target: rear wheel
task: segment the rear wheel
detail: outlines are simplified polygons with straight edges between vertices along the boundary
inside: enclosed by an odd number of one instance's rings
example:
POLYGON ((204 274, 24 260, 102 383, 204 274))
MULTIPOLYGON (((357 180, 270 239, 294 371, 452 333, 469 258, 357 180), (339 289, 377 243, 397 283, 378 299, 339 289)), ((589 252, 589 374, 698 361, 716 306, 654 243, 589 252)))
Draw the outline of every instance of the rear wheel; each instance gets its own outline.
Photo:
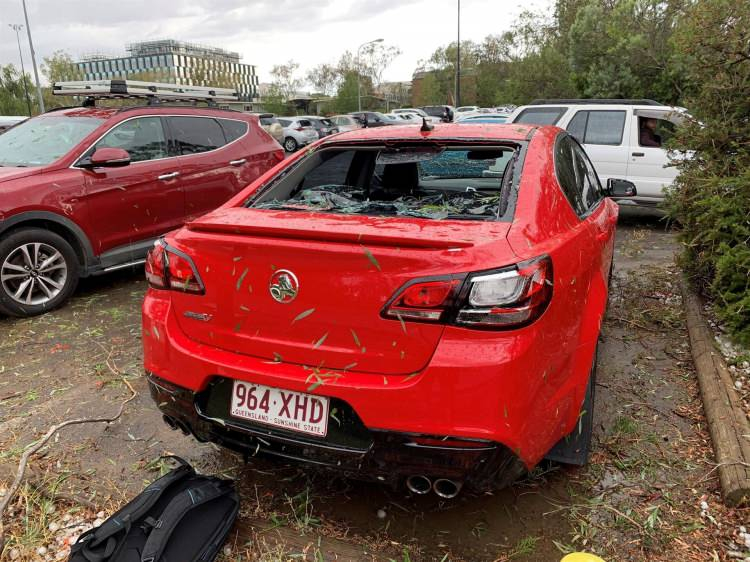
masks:
POLYGON ((572 432, 560 440, 550 451, 545 458, 560 463, 582 466, 587 463, 591 445, 593 430, 593 411, 595 398, 596 370, 598 350, 597 346, 583 403, 580 410, 578 422, 572 432))
POLYGON ((79 277, 79 263, 74 250, 66 240, 57 234, 47 230, 35 228, 29 228, 16 231, 0 241, 0 311, 13 316, 24 317, 37 315, 55 308, 63 303, 76 288, 79 277))
POLYGON ((292 137, 287 137, 284 141, 284 147, 287 152, 295 152, 298 148, 298 144, 296 140, 292 137))

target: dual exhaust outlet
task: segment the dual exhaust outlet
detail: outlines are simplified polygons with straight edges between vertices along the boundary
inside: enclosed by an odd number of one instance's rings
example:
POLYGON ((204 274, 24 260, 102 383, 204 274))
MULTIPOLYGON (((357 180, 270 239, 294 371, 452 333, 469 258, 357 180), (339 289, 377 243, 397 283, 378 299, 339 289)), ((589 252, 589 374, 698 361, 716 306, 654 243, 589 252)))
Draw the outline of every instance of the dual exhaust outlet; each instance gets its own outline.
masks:
POLYGON ((406 483, 407 488, 416 495, 426 495, 432 490, 438 496, 445 499, 450 499, 455 498, 460 492, 464 483, 446 478, 439 478, 432 482, 427 476, 421 475, 412 475, 407 478, 406 483))

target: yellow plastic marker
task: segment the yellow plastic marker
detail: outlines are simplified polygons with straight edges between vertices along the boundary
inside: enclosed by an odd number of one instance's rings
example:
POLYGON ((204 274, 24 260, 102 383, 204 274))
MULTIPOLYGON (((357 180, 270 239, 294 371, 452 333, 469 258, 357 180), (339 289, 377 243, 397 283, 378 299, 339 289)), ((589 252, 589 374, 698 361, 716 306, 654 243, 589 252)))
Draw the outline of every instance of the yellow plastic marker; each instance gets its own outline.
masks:
POLYGON ((560 562, 605 562, 603 559, 595 555, 587 553, 582 553, 572 553, 565 556, 560 562))

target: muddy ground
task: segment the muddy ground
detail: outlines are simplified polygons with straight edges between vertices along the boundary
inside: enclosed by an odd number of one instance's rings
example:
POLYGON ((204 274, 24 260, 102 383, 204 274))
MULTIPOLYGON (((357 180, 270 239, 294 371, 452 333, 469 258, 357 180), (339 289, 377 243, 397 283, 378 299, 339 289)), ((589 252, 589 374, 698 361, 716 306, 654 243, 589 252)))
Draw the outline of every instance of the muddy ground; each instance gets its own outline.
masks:
POLYGON ((115 423, 83 425, 64 430, 31 462, 30 482, 13 502, 3 560, 65 560, 65 546, 84 526, 113 511, 168 467, 160 456, 177 453, 207 472, 237 477, 242 493, 242 514, 224 558, 228 560, 365 560, 432 561, 557 560, 572 550, 595 551, 608 561, 679 560, 722 560, 749 555, 737 535, 749 512, 721 506, 716 470, 691 361, 673 261, 676 239, 660 220, 626 213, 618 227, 615 275, 608 314, 601 338, 596 392, 594 449, 589 466, 577 469, 545 464, 523 481, 499 494, 476 496, 465 494, 451 502, 341 479, 327 473, 257 458, 246 465, 240 457, 197 442, 167 428, 152 403, 141 375, 140 302, 147 285, 138 271, 86 280, 68 306, 44 316, 26 320, 0 318, 0 494, 7 485, 23 447, 39 437, 50 425, 72 417, 113 414, 130 394, 129 384, 138 394, 115 423))

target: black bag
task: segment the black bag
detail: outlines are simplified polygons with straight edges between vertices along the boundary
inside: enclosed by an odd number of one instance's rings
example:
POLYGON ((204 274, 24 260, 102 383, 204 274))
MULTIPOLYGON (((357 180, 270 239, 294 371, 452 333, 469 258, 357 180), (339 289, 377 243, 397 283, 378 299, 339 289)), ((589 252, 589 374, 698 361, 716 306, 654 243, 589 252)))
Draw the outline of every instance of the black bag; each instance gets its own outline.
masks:
POLYGON ((174 457, 180 462, 179 466, 154 482, 135 498, 108 519, 99 527, 83 533, 72 547, 69 562, 212 562, 217 555, 238 514, 239 499, 231 481, 197 475, 192 467, 181 459, 174 457))

